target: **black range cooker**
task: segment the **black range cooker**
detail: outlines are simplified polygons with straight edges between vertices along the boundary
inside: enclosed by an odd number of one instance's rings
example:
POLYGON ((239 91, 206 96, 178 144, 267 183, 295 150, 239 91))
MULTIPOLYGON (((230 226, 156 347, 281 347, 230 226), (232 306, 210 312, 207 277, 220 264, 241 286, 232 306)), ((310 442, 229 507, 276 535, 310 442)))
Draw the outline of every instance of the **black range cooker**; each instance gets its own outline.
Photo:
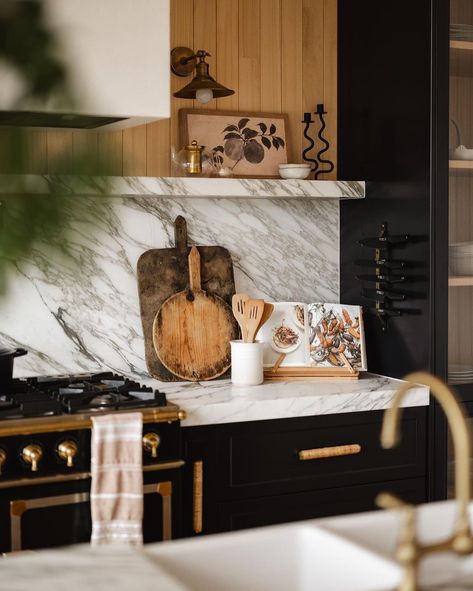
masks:
POLYGON ((168 403, 164 393, 110 372, 103 373, 31 378, 13 380, 6 391, 0 393, 0 552, 6 552, 49 547, 89 541, 91 530, 89 497, 90 485, 90 461, 91 417, 97 413, 107 413, 139 411, 143 413, 143 469, 145 514, 143 531, 145 543, 179 536, 180 470, 183 464, 180 443, 180 420, 184 415, 177 405, 168 403))

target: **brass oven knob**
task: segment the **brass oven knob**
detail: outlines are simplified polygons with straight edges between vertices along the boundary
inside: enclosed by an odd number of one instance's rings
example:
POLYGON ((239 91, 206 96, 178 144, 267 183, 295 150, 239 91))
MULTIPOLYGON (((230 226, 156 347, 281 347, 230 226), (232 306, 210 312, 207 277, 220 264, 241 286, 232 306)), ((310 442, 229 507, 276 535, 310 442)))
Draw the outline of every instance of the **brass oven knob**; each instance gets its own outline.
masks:
POLYGON ((39 445, 35 444, 29 444, 23 448, 22 453, 22 457, 25 462, 31 465, 31 470, 34 472, 38 471, 38 464, 43 455, 42 449, 39 445))
POLYGON ((155 432, 148 432, 143 437, 143 446, 145 450, 151 453, 151 458, 157 458, 157 451, 161 441, 159 434, 155 432))
POLYGON ((74 459, 77 454, 78 450, 78 446, 74 441, 68 440, 64 440, 58 445, 57 450, 58 455, 62 460, 66 461, 66 465, 70 468, 74 465, 73 463, 74 459))
POLYGON ((5 463, 7 458, 7 454, 5 450, 2 448, 0 448, 0 476, 2 473, 3 467, 5 463))

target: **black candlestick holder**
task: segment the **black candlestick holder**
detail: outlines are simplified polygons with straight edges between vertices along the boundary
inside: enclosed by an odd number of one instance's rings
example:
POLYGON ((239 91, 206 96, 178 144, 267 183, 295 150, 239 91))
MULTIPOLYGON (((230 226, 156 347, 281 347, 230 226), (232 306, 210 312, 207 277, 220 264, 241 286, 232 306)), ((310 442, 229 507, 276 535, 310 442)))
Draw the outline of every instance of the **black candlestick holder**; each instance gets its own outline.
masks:
POLYGON ((311 171, 315 173, 313 178, 317 179, 322 174, 328 174, 334 170, 334 162, 322 156, 330 149, 330 144, 324 136, 323 134, 326 128, 326 123, 324 117, 327 113, 324 109, 324 104, 318 104, 317 109, 314 113, 319 117, 320 123, 320 128, 317 135, 319 141, 323 147, 318 151, 315 159, 308 156, 308 154, 315 146, 315 142, 309 134, 310 127, 314 122, 312 118, 312 114, 308 112, 304 113, 304 117, 302 122, 304 125, 304 129, 303 134, 309 145, 302 151, 302 159, 311 164, 311 171))

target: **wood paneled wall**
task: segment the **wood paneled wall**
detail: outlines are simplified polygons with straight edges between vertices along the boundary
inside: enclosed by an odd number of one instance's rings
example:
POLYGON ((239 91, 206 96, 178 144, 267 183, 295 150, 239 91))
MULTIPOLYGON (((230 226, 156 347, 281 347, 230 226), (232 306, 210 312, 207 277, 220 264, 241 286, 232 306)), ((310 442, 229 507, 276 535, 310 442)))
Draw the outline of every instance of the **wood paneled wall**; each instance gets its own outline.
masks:
MULTIPOLYGON (((221 83, 235 90, 235 95, 211 102, 204 108, 252 111, 287 112, 290 119, 289 137, 294 161, 300 161, 303 144, 301 119, 304 111, 314 111, 317 103, 323 102, 328 112, 326 136, 331 145, 328 157, 336 162, 337 106, 337 0, 172 0, 171 30, 172 46, 183 45, 196 49, 206 49, 211 55, 209 61, 211 74, 221 83)), ((171 175, 170 156, 171 146, 179 147, 177 113, 180 108, 203 108, 193 101, 172 98, 172 119, 115 132, 34 131, 29 136, 27 172, 56 174, 76 172, 94 174, 165 176, 171 175), (75 155, 85 148, 89 156, 86 170, 74 165, 75 155)), ((172 92, 188 83, 191 79, 172 76, 172 92)), ((8 133, 2 132, 3 142, 8 142, 8 133)), ((336 178, 336 171, 325 178, 336 178)))

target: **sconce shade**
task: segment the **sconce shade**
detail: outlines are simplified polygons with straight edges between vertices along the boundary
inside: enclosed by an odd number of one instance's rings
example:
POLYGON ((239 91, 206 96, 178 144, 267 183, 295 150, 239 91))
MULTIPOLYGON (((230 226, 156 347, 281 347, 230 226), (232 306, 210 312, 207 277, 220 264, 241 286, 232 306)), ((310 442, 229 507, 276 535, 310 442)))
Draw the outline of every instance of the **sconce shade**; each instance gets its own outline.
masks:
MULTIPOLYGON (((182 59, 178 67, 188 66, 193 62, 195 69, 195 76, 192 81, 180 90, 172 95, 177 98, 190 99, 195 99, 197 91, 202 91, 209 90, 213 93, 213 98, 219 98, 229 96, 234 94, 234 90, 225 87, 212 78, 209 73, 209 65, 205 60, 206 52, 199 50, 196 54, 182 59), (197 63, 195 58, 200 59, 197 63)), ((172 69, 176 73, 176 68, 173 63, 172 69)), ((173 58, 178 56, 172 56, 173 58)))

